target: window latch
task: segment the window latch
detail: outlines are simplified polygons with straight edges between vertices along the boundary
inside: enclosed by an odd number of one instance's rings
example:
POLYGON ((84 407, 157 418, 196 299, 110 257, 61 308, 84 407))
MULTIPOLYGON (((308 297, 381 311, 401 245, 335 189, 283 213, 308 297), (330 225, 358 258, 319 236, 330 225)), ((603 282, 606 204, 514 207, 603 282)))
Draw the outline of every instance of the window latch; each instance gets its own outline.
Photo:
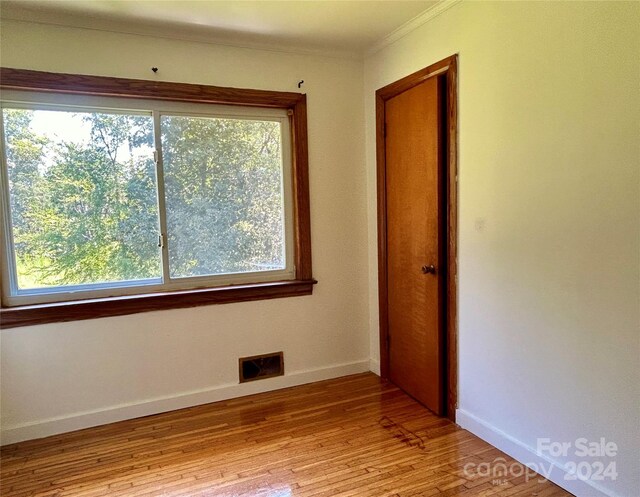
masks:
POLYGON ((164 248, 165 246, 165 235, 161 233, 161 234, 158 235, 158 247, 160 248, 164 248))

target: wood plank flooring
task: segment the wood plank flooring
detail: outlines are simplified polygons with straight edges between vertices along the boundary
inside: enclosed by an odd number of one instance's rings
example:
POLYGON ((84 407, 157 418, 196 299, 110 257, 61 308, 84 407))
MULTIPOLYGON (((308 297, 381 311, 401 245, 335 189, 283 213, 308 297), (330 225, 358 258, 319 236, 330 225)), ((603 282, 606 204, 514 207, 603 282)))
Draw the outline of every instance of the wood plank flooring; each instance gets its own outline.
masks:
POLYGON ((571 495, 541 477, 481 475, 464 470, 465 465, 493 461, 502 456, 510 465, 513 461, 501 452, 445 419, 436 417, 393 385, 367 373, 131 420, 3 447, 0 454, 0 495, 8 497, 188 496, 317 497, 377 496, 398 497, 456 496, 479 497, 493 495, 519 497, 557 497, 571 495))

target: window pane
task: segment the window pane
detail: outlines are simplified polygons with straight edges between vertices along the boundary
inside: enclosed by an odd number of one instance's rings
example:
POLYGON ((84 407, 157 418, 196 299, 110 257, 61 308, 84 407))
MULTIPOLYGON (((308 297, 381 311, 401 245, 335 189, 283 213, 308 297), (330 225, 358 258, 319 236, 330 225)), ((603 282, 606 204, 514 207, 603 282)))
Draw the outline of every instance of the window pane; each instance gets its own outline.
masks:
POLYGON ((18 289, 30 289, 157 278, 162 275, 160 253, 157 244, 158 224, 155 171, 153 156, 153 121, 150 115, 132 115, 92 112, 71 112, 59 110, 29 110, 4 108, 3 114, 12 226, 18 289))
POLYGON ((286 265, 281 140, 280 122, 237 119, 172 116, 161 117, 170 276, 174 278, 283 269, 286 265))

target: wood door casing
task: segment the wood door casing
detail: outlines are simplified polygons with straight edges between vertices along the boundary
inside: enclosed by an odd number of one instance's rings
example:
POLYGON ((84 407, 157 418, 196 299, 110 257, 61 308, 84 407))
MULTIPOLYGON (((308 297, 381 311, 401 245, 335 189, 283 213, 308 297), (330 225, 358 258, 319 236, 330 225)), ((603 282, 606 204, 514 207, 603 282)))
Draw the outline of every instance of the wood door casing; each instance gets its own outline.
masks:
POLYGON ((432 77, 440 76, 444 78, 446 96, 444 106, 443 139, 445 143, 443 170, 445 189, 446 213, 445 229, 446 243, 442 264, 446 265, 445 288, 445 335, 446 417, 455 422, 458 403, 458 357, 457 336, 458 332, 457 287, 458 276, 457 259, 457 221, 458 215, 457 160, 458 140, 457 81, 458 55, 454 54, 376 90, 376 164, 378 263, 378 281, 380 364, 380 376, 386 379, 390 379, 388 327, 387 248, 385 118, 385 105, 386 101, 432 77))
POLYGON ((385 137, 387 244, 387 277, 390 380, 437 414, 444 414, 444 363, 443 358, 444 338, 443 328, 444 322, 443 301, 444 277, 443 250, 445 242, 443 234, 445 208, 442 171, 443 145, 443 80, 439 77, 433 77, 387 100, 385 104, 385 137), (436 274, 423 274, 422 266, 435 265, 436 274))

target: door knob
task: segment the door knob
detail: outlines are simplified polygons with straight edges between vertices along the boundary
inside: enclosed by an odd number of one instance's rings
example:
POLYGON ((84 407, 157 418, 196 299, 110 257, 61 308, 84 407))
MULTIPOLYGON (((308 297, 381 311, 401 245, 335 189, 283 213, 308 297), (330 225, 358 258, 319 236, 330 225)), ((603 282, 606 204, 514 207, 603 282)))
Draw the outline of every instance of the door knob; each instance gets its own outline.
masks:
POLYGON ((421 269, 424 274, 436 274, 436 269, 434 265, 432 264, 430 265, 423 265, 421 269))

